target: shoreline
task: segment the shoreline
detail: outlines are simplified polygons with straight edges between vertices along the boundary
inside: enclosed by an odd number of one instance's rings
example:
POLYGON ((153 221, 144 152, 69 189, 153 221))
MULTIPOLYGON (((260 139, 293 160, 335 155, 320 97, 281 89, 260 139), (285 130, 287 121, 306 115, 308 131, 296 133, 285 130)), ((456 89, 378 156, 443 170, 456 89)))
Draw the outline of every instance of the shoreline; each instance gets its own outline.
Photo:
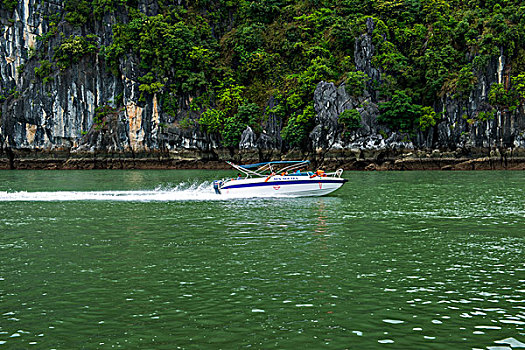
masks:
POLYGON ((229 160, 238 163, 254 163, 271 160, 309 159, 315 168, 319 166, 326 169, 342 168, 347 171, 373 171, 454 170, 525 170, 525 154, 506 156, 494 151, 488 152, 477 152, 471 156, 454 156, 450 153, 438 153, 435 149, 432 153, 417 151, 418 153, 403 151, 372 151, 365 155, 361 152, 335 151, 313 154, 290 152, 279 157, 268 154, 261 161, 261 154, 252 152, 242 152, 231 155, 226 152, 217 153, 203 152, 172 153, 166 152, 120 153, 76 153, 65 151, 52 152, 28 150, 4 150, 0 154, 0 170, 82 170, 105 169, 164 169, 168 170, 185 169, 231 169, 224 161, 229 160))

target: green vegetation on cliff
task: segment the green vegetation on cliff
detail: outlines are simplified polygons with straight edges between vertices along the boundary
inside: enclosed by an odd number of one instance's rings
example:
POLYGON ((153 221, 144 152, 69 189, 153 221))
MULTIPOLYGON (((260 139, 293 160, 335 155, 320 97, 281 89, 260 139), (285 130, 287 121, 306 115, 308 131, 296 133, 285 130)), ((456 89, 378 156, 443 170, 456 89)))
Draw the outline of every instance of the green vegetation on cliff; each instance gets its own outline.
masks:
POLYGON ((0 2, 0 9, 4 8, 5 9, 9 11, 13 11, 16 7, 18 3, 18 1, 16 0, 3 0, 1 1, 0 2))
MULTIPOLYGON (((376 90, 381 114, 379 121, 393 129, 402 131, 425 130, 434 125, 440 116, 433 108, 437 99, 445 95, 466 100, 477 82, 477 73, 486 68, 488 62, 503 54, 511 64, 511 80, 490 87, 488 110, 480 118, 490 117, 492 108, 511 109, 524 102, 525 71, 525 6, 518 0, 301 0, 212 0, 182 1, 155 1, 149 16, 139 10, 145 8, 136 0, 66 0, 65 11, 61 18, 72 25, 90 29, 108 13, 116 17, 119 23, 113 26, 113 39, 110 45, 98 47, 93 36, 64 38, 61 45, 55 48, 54 63, 59 69, 65 69, 85 54, 96 53, 103 55, 116 75, 126 61, 138 64, 141 99, 157 94, 161 99, 164 112, 175 115, 178 109, 174 104, 178 96, 192 97, 191 110, 200 112, 198 123, 203 131, 221 134, 226 146, 235 146, 247 125, 257 129, 264 117, 268 99, 274 97, 278 104, 272 111, 284 119, 282 135, 290 146, 303 146, 314 124, 313 91, 320 80, 343 83, 351 96, 360 96, 368 85, 376 90), (374 52, 371 67, 381 74, 378 81, 373 81, 366 73, 356 70, 355 41, 366 33, 370 34, 374 52)), ((340 119, 345 129, 359 128, 359 115, 354 112, 343 114, 340 119)), ((42 63, 36 74, 44 78, 48 73, 49 65, 42 63)), ((10 9, 12 1, 4 0, 2 6, 10 9)))

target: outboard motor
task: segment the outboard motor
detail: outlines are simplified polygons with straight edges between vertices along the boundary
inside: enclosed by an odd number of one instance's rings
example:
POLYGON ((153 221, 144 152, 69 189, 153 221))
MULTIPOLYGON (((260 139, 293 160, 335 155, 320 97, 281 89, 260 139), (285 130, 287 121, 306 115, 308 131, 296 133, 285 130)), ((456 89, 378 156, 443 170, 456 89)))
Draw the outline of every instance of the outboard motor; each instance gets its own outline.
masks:
POLYGON ((221 194, 220 192, 220 188, 223 183, 223 182, 219 180, 215 180, 213 183, 213 187, 215 191, 216 194, 221 194))

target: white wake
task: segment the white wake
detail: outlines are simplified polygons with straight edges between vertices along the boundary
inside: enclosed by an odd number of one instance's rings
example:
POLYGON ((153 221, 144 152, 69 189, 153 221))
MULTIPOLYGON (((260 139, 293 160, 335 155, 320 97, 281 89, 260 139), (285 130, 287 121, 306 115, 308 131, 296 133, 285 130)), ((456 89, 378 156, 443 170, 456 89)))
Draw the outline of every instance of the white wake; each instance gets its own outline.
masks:
POLYGON ((214 192, 211 181, 201 183, 182 183, 172 187, 159 187, 153 190, 137 190, 115 191, 60 191, 38 192, 25 192, 27 191, 12 192, 0 191, 0 202, 5 201, 85 201, 174 201, 197 200, 224 200, 224 196, 218 195, 214 192))

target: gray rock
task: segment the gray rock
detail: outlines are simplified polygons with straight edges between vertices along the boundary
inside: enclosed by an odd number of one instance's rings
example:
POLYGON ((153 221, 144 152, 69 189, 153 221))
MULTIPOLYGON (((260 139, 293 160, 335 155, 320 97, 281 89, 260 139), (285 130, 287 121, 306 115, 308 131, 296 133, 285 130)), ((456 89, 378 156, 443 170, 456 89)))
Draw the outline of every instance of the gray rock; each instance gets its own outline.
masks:
POLYGON ((255 149, 258 147, 257 144, 257 136, 249 126, 243 131, 239 145, 239 149, 255 149))

